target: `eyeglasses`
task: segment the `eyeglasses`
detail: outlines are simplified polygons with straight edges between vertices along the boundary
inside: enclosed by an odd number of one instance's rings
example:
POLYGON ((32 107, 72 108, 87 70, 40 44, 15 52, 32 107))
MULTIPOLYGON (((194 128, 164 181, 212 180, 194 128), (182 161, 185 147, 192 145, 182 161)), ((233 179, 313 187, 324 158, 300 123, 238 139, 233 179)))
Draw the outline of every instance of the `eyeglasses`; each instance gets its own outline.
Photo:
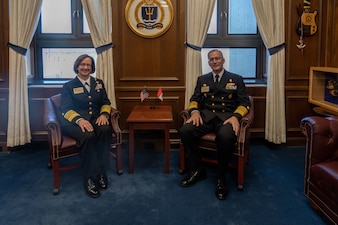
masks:
POLYGON ((219 61, 222 60, 222 57, 215 57, 213 58, 209 58, 209 62, 215 61, 219 61))
POLYGON ((79 64, 79 66, 83 67, 87 67, 85 66, 90 67, 93 65, 89 64, 88 64, 83 63, 79 64))

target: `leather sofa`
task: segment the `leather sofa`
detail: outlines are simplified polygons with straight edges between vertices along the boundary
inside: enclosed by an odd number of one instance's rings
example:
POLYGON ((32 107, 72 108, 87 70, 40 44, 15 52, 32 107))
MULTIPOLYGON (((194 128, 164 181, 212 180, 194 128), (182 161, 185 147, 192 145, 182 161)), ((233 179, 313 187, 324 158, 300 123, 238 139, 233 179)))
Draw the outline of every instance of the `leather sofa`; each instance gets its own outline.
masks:
POLYGON ((333 224, 338 224, 338 116, 318 117, 320 116, 311 116, 302 119, 300 125, 303 133, 306 137, 305 175, 304 178, 304 193, 310 201, 312 208, 323 213, 333 224))

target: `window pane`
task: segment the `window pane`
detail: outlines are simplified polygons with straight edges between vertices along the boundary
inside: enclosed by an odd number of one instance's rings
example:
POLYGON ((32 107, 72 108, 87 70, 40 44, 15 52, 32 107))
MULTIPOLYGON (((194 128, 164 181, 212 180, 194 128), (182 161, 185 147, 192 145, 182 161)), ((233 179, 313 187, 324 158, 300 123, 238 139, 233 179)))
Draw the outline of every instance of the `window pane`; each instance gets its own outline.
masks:
MULTIPOLYGON (((43 48, 42 51, 43 69, 43 73, 44 79, 70 79, 76 77, 73 70, 73 66, 74 62, 79 55, 83 54, 87 54, 93 57, 96 63, 97 54, 94 48, 43 48)), ((91 74, 94 76, 96 74, 91 74)))
POLYGON ((31 76, 33 74, 32 67, 31 49, 29 48, 28 47, 27 52, 25 57, 26 61, 26 74, 27 76, 31 76))
POLYGON ((257 32, 257 25, 252 3, 252 0, 229 0, 229 18, 228 22, 229 28, 228 34, 256 34, 257 32))
MULTIPOLYGON (((235 73, 240 75, 244 78, 256 78, 256 48, 217 48, 222 51, 225 61, 224 68, 230 72, 235 73)), ((202 48, 202 68, 203 74, 210 72, 212 72, 208 64, 208 59, 207 54, 213 48, 202 48)))
POLYGON ((41 32, 44 33, 70 33, 72 32, 71 25, 72 25, 71 20, 71 1, 67 0, 44 0, 42 5, 41 16, 41 22, 42 28, 41 32))
POLYGON ((86 34, 90 33, 89 26, 88 27, 88 22, 87 22, 84 10, 82 11, 83 19, 83 33, 88 33, 86 34))
POLYGON ((211 19, 207 33, 208 34, 217 34, 217 9, 218 1, 216 0, 212 15, 211 19))

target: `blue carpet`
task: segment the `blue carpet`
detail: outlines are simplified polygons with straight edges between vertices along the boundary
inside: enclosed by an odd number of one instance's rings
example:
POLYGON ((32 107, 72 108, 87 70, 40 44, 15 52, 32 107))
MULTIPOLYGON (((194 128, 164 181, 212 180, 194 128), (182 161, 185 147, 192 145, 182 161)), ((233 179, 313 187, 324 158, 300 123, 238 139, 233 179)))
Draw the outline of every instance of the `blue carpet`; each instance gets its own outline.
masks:
POLYGON ((162 152, 156 151, 135 152, 135 174, 128 174, 128 154, 124 148, 124 173, 121 177, 116 174, 114 160, 108 174, 110 186, 98 199, 91 199, 83 191, 80 168, 61 174, 61 188, 60 195, 52 196, 52 170, 46 168, 48 155, 48 150, 23 150, 10 153, 0 153, 0 208, 0 225, 126 225, 253 225, 321 225, 328 224, 325 219, 312 209, 303 193, 304 161, 305 149, 301 147, 287 148, 269 147, 263 144, 252 144, 250 162, 246 167, 244 191, 238 191, 236 183, 236 171, 232 170, 227 175, 227 181, 229 188, 229 197, 224 201, 219 201, 214 197, 215 179, 215 169, 212 165, 208 166, 208 178, 189 188, 180 188, 179 183, 183 176, 178 173, 179 153, 174 148, 171 152, 170 174, 164 174, 164 156, 162 152))

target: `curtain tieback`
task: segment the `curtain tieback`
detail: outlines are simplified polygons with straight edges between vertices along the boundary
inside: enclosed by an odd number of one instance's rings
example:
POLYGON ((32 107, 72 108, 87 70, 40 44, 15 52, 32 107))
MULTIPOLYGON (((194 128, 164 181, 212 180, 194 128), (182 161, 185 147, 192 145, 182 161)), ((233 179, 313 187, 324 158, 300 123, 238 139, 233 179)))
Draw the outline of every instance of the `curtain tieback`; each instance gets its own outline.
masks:
POLYGON ((105 51, 115 46, 114 45, 113 43, 108 43, 110 44, 103 45, 96 48, 95 49, 97 54, 100 54, 105 51))
POLYGON ((24 56, 26 55, 27 51, 27 49, 20 46, 15 45, 9 42, 8 41, 7 46, 12 49, 16 52, 24 56))
POLYGON ((186 46, 191 48, 197 51, 201 51, 202 49, 202 47, 197 46, 190 44, 186 42, 185 44, 186 46))
POLYGON ((285 48, 285 43, 283 43, 281 44, 268 49, 270 55, 273 55, 278 52, 284 48, 285 48))

